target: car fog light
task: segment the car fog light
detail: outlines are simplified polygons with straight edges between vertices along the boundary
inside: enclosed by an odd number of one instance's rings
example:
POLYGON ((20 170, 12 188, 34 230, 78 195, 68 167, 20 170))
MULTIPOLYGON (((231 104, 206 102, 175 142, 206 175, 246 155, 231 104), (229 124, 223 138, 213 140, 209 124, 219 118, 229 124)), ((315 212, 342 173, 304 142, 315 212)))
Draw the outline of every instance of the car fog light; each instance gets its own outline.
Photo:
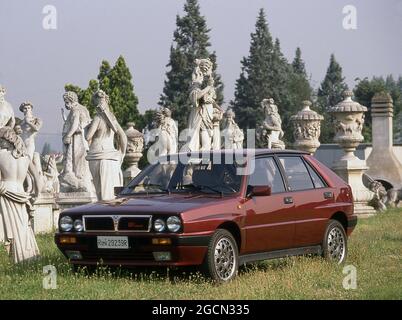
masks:
POLYGON ((70 251, 69 250, 65 251, 65 252, 67 256, 70 260, 80 260, 82 259, 82 255, 81 255, 80 251, 70 251))
POLYGON ((66 231, 66 232, 70 231, 73 227, 73 222, 72 218, 68 216, 65 216, 60 219, 60 228, 62 231, 66 231))
POLYGON ((74 221, 74 229, 79 232, 83 231, 84 228, 82 220, 78 219, 74 221))
POLYGON ((77 242, 77 241, 76 237, 62 236, 61 236, 59 240, 59 243, 62 244, 76 244, 77 242))
POLYGON ((172 216, 167 219, 167 226, 169 230, 169 231, 173 232, 177 232, 181 227, 181 219, 176 216, 172 216))
POLYGON ((154 259, 157 261, 170 261, 171 259, 171 253, 169 252, 153 252, 154 259))
POLYGON ((154 227, 155 231, 160 232, 164 231, 166 227, 166 225, 164 221, 165 220, 160 219, 156 219, 154 223, 154 227))
POLYGON ((153 238, 152 240, 152 244, 155 245, 170 245, 171 243, 171 239, 167 238, 153 238))

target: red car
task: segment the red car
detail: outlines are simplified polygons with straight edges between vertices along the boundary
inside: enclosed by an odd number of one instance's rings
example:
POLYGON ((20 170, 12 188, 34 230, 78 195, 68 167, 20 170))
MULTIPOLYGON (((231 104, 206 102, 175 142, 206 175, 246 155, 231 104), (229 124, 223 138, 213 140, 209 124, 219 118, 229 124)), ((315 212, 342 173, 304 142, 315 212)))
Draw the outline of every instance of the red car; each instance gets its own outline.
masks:
POLYGON ((238 151, 223 150, 214 152, 171 155, 161 158, 159 162, 148 166, 122 190, 115 200, 108 202, 100 202, 66 210, 61 214, 55 240, 58 247, 74 265, 95 265, 101 261, 104 265, 133 266, 182 266, 197 265, 216 281, 228 281, 236 275, 239 266, 248 262, 296 255, 319 254, 340 264, 345 260, 347 252, 347 239, 358 221, 353 209, 353 201, 351 189, 343 180, 309 154, 296 151, 259 150, 247 149, 238 151))

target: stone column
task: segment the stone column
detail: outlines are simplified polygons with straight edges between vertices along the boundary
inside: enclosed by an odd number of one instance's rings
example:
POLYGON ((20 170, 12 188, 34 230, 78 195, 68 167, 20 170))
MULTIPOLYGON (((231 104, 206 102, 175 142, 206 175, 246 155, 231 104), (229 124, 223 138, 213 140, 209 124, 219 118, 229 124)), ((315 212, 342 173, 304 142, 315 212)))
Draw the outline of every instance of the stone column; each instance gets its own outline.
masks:
POLYGON ((355 213, 360 214, 375 214, 375 209, 367 204, 373 198, 374 194, 365 187, 363 183, 363 174, 368 168, 365 160, 360 159, 355 156, 354 152, 359 144, 365 139, 361 134, 364 122, 364 114, 367 110, 367 108, 352 100, 353 93, 348 90, 344 92, 344 100, 334 107, 330 108, 329 112, 334 116, 334 125, 336 134, 334 140, 337 143, 344 149, 344 155, 337 161, 333 164, 333 170, 346 182, 351 186, 354 200, 355 213))
POLYGON ((291 116, 290 120, 293 125, 293 136, 295 140, 293 147, 297 150, 305 151, 311 153, 309 154, 314 154, 317 149, 320 145, 319 138, 320 136, 321 122, 324 118, 323 116, 312 110, 309 107, 313 104, 309 101, 303 101, 303 106, 302 110, 295 115, 291 116))
POLYGON ((381 93, 377 93, 372 99, 371 113, 372 117, 372 151, 367 159, 367 163, 369 167, 367 174, 375 180, 388 183, 395 188, 402 188, 402 164, 398 160, 393 151, 393 102, 390 94, 386 92, 381 93))

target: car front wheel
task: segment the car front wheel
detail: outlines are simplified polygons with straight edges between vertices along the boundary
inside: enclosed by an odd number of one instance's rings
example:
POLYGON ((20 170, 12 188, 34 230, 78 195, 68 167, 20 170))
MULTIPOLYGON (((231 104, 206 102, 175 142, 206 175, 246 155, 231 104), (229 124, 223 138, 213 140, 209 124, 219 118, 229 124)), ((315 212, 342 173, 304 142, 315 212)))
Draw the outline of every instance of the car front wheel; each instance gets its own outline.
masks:
POLYGON ((346 258, 347 254, 347 237, 344 229, 342 225, 339 221, 335 220, 330 220, 327 227, 323 241, 323 256, 327 259, 336 263, 340 264, 344 262, 346 258))
POLYGON ((220 282, 225 282, 231 280, 236 276, 238 269, 238 248, 235 239, 229 231, 222 229, 218 229, 214 234, 209 242, 207 254, 203 266, 204 272, 215 281, 220 282))

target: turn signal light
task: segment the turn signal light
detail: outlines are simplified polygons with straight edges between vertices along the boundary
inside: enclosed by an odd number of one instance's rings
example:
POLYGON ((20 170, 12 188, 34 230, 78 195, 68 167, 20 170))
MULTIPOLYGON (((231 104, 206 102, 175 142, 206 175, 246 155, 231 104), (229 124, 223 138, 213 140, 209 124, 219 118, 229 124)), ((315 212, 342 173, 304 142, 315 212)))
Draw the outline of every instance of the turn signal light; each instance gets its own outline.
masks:
POLYGON ((152 244, 155 245, 170 245, 171 243, 171 239, 169 238, 153 238, 152 240, 152 244))
POLYGON ((60 244, 75 244, 77 243, 77 239, 76 237, 68 236, 61 236, 59 240, 60 244))

